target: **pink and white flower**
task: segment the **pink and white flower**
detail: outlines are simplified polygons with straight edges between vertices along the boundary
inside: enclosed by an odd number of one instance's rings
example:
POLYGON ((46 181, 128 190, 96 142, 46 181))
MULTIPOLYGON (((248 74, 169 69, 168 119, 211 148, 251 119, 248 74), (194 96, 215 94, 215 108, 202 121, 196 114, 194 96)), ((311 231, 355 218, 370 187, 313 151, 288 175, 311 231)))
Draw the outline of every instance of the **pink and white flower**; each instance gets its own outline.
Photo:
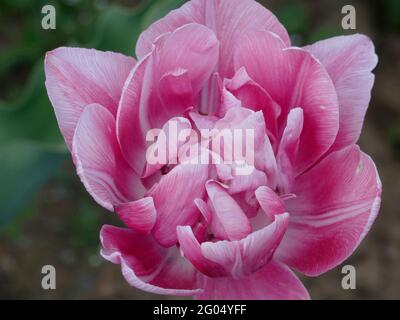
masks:
MULTIPOLYGON (((140 36, 136 49, 137 60, 115 53, 76 48, 58 48, 45 55, 46 85, 61 131, 70 150, 79 175, 86 189, 101 206, 118 214, 127 228, 104 226, 101 231, 102 255, 108 260, 121 266, 124 277, 133 287, 159 294, 193 296, 202 299, 309 299, 308 292, 290 268, 309 276, 317 276, 337 266, 350 256, 368 232, 378 213, 381 199, 381 184, 374 162, 356 146, 370 99, 377 59, 372 42, 364 35, 335 37, 303 48, 292 47, 286 30, 272 13, 253 0, 192 0, 153 24, 140 36), (237 175, 235 164, 190 164, 181 162, 162 166, 146 163, 146 133, 153 128, 167 128, 171 121, 179 121, 178 129, 253 129, 255 134, 255 168, 249 176, 237 175)), ((201 156, 224 157, 202 146, 201 156)), ((177 145, 179 153, 188 144, 177 145)))

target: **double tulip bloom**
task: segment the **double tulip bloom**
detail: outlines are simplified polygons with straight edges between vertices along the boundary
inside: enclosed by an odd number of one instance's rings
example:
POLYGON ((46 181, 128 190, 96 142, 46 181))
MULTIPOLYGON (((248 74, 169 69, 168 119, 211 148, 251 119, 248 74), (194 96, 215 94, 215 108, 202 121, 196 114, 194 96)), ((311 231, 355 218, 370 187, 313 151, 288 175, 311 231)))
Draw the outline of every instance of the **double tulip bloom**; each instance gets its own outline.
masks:
MULTIPOLYGON (((150 292, 169 295, 194 296, 200 299, 309 299, 308 292, 290 268, 309 276, 317 276, 333 268, 350 256, 368 232, 378 213, 381 199, 381 184, 374 162, 356 146, 370 99, 377 59, 372 42, 362 35, 336 37, 302 48, 292 47, 286 30, 272 13, 253 0, 192 0, 153 24, 141 34, 136 47, 137 60, 115 53, 76 48, 58 48, 45 55, 46 85, 61 131, 70 150, 79 176, 87 190, 101 206, 117 213, 126 227, 104 226, 101 231, 102 254, 105 259, 120 265, 125 278, 132 286, 150 292), (196 132, 205 129, 250 129, 254 131, 254 170, 248 175, 238 175, 236 164, 167 163, 160 165, 147 163, 146 155, 149 145, 145 135, 153 128, 167 129, 174 120, 179 131, 188 128, 196 132)), ((206 148, 200 148, 202 154, 219 157, 206 148)), ((176 145, 178 153, 187 143, 176 145)))

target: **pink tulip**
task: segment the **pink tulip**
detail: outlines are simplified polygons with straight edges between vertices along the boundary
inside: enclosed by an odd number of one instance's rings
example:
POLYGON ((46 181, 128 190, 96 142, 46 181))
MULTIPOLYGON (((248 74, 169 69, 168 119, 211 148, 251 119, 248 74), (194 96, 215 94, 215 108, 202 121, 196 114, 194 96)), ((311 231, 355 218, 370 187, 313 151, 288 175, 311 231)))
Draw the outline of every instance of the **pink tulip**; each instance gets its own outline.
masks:
MULTIPOLYGON (((118 214, 127 228, 104 226, 100 232, 103 258, 121 265, 123 276, 134 287, 157 294, 192 296, 201 299, 309 299, 308 292, 290 268, 309 276, 317 276, 339 265, 352 254, 368 232, 378 213, 381 200, 381 184, 374 162, 356 146, 370 99, 377 59, 372 42, 364 35, 335 37, 303 48, 292 47, 287 32, 272 13, 253 0, 192 0, 153 24, 141 34, 136 49, 137 60, 115 53, 76 48, 59 48, 47 54, 45 65, 47 90, 55 111, 60 129, 71 152, 78 174, 87 190, 101 206, 118 214), (146 133, 155 128, 167 128, 175 118, 179 123, 178 130, 190 128, 196 132, 204 128, 253 129, 255 142, 254 171, 248 176, 235 175, 235 165, 168 163, 164 166, 149 164, 146 160, 146 133)), ((169 161, 188 144, 176 144, 177 152, 168 153, 169 161)), ((206 156, 224 157, 202 148, 206 156)))

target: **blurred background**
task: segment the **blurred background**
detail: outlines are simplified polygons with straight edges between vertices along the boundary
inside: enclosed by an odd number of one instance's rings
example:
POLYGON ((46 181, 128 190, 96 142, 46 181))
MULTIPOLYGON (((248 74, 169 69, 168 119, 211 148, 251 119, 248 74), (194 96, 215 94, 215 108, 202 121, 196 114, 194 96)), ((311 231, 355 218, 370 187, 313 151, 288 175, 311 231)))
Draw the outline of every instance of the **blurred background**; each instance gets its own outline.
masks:
MULTIPOLYGON (((0 5, 0 298, 7 299, 120 299, 167 298, 144 293, 128 286, 121 275, 119 267, 103 260, 99 255, 99 229, 105 223, 119 225, 119 221, 95 203, 81 185, 58 130, 53 111, 45 92, 43 66, 44 53, 61 45, 90 47, 133 55, 137 37, 149 24, 182 4, 183 0, 57 0, 1 0, 0 5), (57 272, 57 290, 46 290, 41 289, 42 268, 46 264, 55 265, 57 272), (47 4, 55 5, 57 15, 57 30, 41 29, 42 7, 47 4)), ((343 290, 341 286, 341 265, 319 278, 302 278, 313 299, 400 299, 400 150, 400 0, 365 1, 347 0, 265 0, 260 2, 275 13, 291 34, 294 44, 299 46, 332 36, 349 33, 341 29, 341 8, 349 3, 357 9, 357 32, 369 35, 374 41, 380 62, 376 71, 376 82, 360 145, 376 161, 384 186, 382 207, 376 223, 357 251, 344 264, 355 265, 357 272, 357 290, 343 290)))

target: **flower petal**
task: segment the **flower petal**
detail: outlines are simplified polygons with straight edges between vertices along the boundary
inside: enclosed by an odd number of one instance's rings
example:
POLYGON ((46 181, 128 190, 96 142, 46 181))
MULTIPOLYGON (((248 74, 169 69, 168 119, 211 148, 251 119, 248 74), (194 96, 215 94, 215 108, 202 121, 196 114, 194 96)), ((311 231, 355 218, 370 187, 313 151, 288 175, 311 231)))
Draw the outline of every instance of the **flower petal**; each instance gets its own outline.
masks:
POLYGON ((273 218, 276 215, 283 214, 286 210, 283 202, 281 199, 273 190, 266 186, 264 186, 259 188, 255 191, 256 197, 261 207, 265 213, 269 218, 273 218))
POLYGON ((285 213, 276 216, 274 221, 267 226, 250 234, 245 238, 239 241, 229 241, 205 242, 201 244, 201 250, 205 258, 222 266, 231 273, 234 278, 250 275, 261 268, 271 260, 274 253, 281 241, 286 231, 289 221, 289 214, 285 213))
POLYGON ((280 107, 263 88, 250 78, 245 69, 246 68, 240 68, 232 79, 229 80, 225 80, 225 87, 237 98, 241 101, 243 106, 251 109, 255 111, 262 111, 265 119, 266 128, 269 133, 269 136, 275 141, 278 137, 277 120, 280 114, 280 107))
POLYGON ((157 210, 157 220, 152 232, 156 240, 162 245, 169 248, 177 242, 176 227, 180 225, 187 225, 192 226, 198 219, 200 214, 194 202, 195 198, 202 198, 205 193, 205 184, 208 178, 208 165, 203 165, 182 164, 177 166, 170 172, 161 178, 160 182, 152 189, 149 195, 153 197, 155 206, 157 210))
POLYGON ((209 199, 213 209, 213 216, 211 222, 211 230, 216 237, 220 239, 239 240, 247 236, 251 231, 251 225, 246 215, 236 202, 220 184, 214 181, 210 181, 206 184, 206 188, 209 199))
POLYGON ((192 23, 181 27, 170 34, 165 34, 155 43, 152 51, 139 62, 126 81, 119 106, 118 117, 118 137, 124 156, 138 174, 142 174, 143 167, 145 162, 144 155, 146 149, 145 136, 150 129, 157 128, 162 128, 167 121, 176 116, 181 116, 193 106, 194 97, 196 97, 212 73, 217 62, 219 51, 219 43, 212 31, 201 25, 192 23))
POLYGON ((168 121, 163 127, 158 138, 152 145, 148 147, 146 155, 147 162, 142 179, 150 176, 160 169, 166 165, 173 165, 178 163, 179 148, 187 142, 179 139, 181 133, 185 133, 185 131, 191 129, 191 124, 189 120, 185 118, 181 117, 176 117, 168 121), (149 157, 157 153, 160 158, 160 153, 165 153, 164 159, 155 159, 149 162, 149 157), (162 161, 155 161, 160 160, 162 161))
POLYGON ((350 145, 356 143, 360 135, 364 119, 371 97, 371 92, 375 78, 371 71, 377 66, 378 59, 375 53, 373 42, 367 36, 356 34, 349 36, 344 36, 336 37, 321 41, 304 48, 315 56, 324 66, 332 79, 338 95, 339 103, 339 107, 340 125, 338 135, 332 149, 337 150, 350 145))
POLYGON ((224 269, 224 267, 216 263, 205 258, 201 251, 201 247, 192 230, 189 226, 178 226, 177 231, 178 239, 183 256, 191 262, 195 268, 204 274, 211 277, 226 276, 230 274, 224 269))
POLYGON ((369 230, 378 213, 381 199, 381 185, 376 168, 372 160, 359 150, 358 146, 351 146, 330 154, 311 170, 297 178, 292 192, 296 194, 296 198, 290 199, 285 202, 287 210, 291 213, 291 222, 286 235, 276 253, 277 258, 307 275, 314 276, 319 275, 331 269, 344 261, 347 257, 351 255, 369 230))
POLYGON ((77 172, 86 188, 98 203, 107 209, 113 211, 115 205, 128 202, 141 197, 144 193, 144 188, 139 178, 124 160, 118 145, 115 132, 115 120, 112 114, 106 109, 100 105, 96 104, 92 104, 85 107, 77 126, 73 141, 72 152, 77 172))
POLYGON ((184 259, 179 255, 179 251, 175 248, 167 250, 161 247, 155 242, 151 236, 138 233, 131 230, 105 225, 101 230, 100 235, 102 246, 103 247, 101 253, 104 258, 116 264, 121 264, 122 273, 129 284, 139 289, 153 293, 159 294, 185 296, 190 296, 202 291, 195 287, 196 272, 192 266, 184 259))
POLYGON ((265 89, 280 106, 282 111, 279 121, 280 128, 285 124, 287 116, 290 110, 296 107, 301 107, 304 112, 304 124, 299 147, 299 152, 295 172, 299 174, 311 166, 328 150, 335 140, 339 126, 338 98, 331 79, 322 65, 306 51, 298 48, 286 48, 280 39, 271 33, 254 31, 243 35, 235 53, 235 68, 245 67, 250 77, 265 89))
POLYGON ((90 104, 98 103, 107 108, 115 117, 118 104, 124 83, 129 73, 135 64, 135 60, 117 53, 97 51, 93 49, 69 48, 61 47, 46 54, 45 62, 46 86, 49 97, 53 105, 60 129, 69 148, 72 149, 72 141, 76 126, 81 115, 85 107, 90 104))
POLYGON ((232 55, 240 34, 247 30, 269 30, 280 36, 286 45, 290 45, 290 39, 285 29, 271 12, 255 1, 251 0, 192 0, 184 5, 180 8, 171 12, 164 18, 154 23, 145 31, 141 35, 137 43, 136 52, 139 59, 143 58, 147 54, 152 50, 152 46, 156 39, 163 33, 170 32, 183 25, 193 22, 205 25, 214 31, 221 43, 221 56, 219 68, 222 77, 229 77, 233 76, 232 55))
POLYGON ((300 138, 303 128, 304 119, 303 110, 300 108, 293 108, 288 114, 286 126, 283 132, 276 157, 278 165, 279 179, 278 186, 280 193, 289 193, 295 176, 295 172, 296 162, 299 150, 300 138))
POLYGON ((255 273, 245 278, 235 279, 229 277, 219 278, 211 278, 204 276, 199 276, 198 285, 204 290, 195 296, 202 300, 209 300, 213 299, 222 300, 306 300, 310 299, 308 292, 296 275, 286 266, 276 261, 271 262, 255 273))
POLYGON ((129 228, 139 232, 147 233, 151 231, 156 221, 157 214, 152 197, 146 197, 139 200, 127 203, 121 204, 116 207, 116 210, 120 218, 125 224, 129 228))

